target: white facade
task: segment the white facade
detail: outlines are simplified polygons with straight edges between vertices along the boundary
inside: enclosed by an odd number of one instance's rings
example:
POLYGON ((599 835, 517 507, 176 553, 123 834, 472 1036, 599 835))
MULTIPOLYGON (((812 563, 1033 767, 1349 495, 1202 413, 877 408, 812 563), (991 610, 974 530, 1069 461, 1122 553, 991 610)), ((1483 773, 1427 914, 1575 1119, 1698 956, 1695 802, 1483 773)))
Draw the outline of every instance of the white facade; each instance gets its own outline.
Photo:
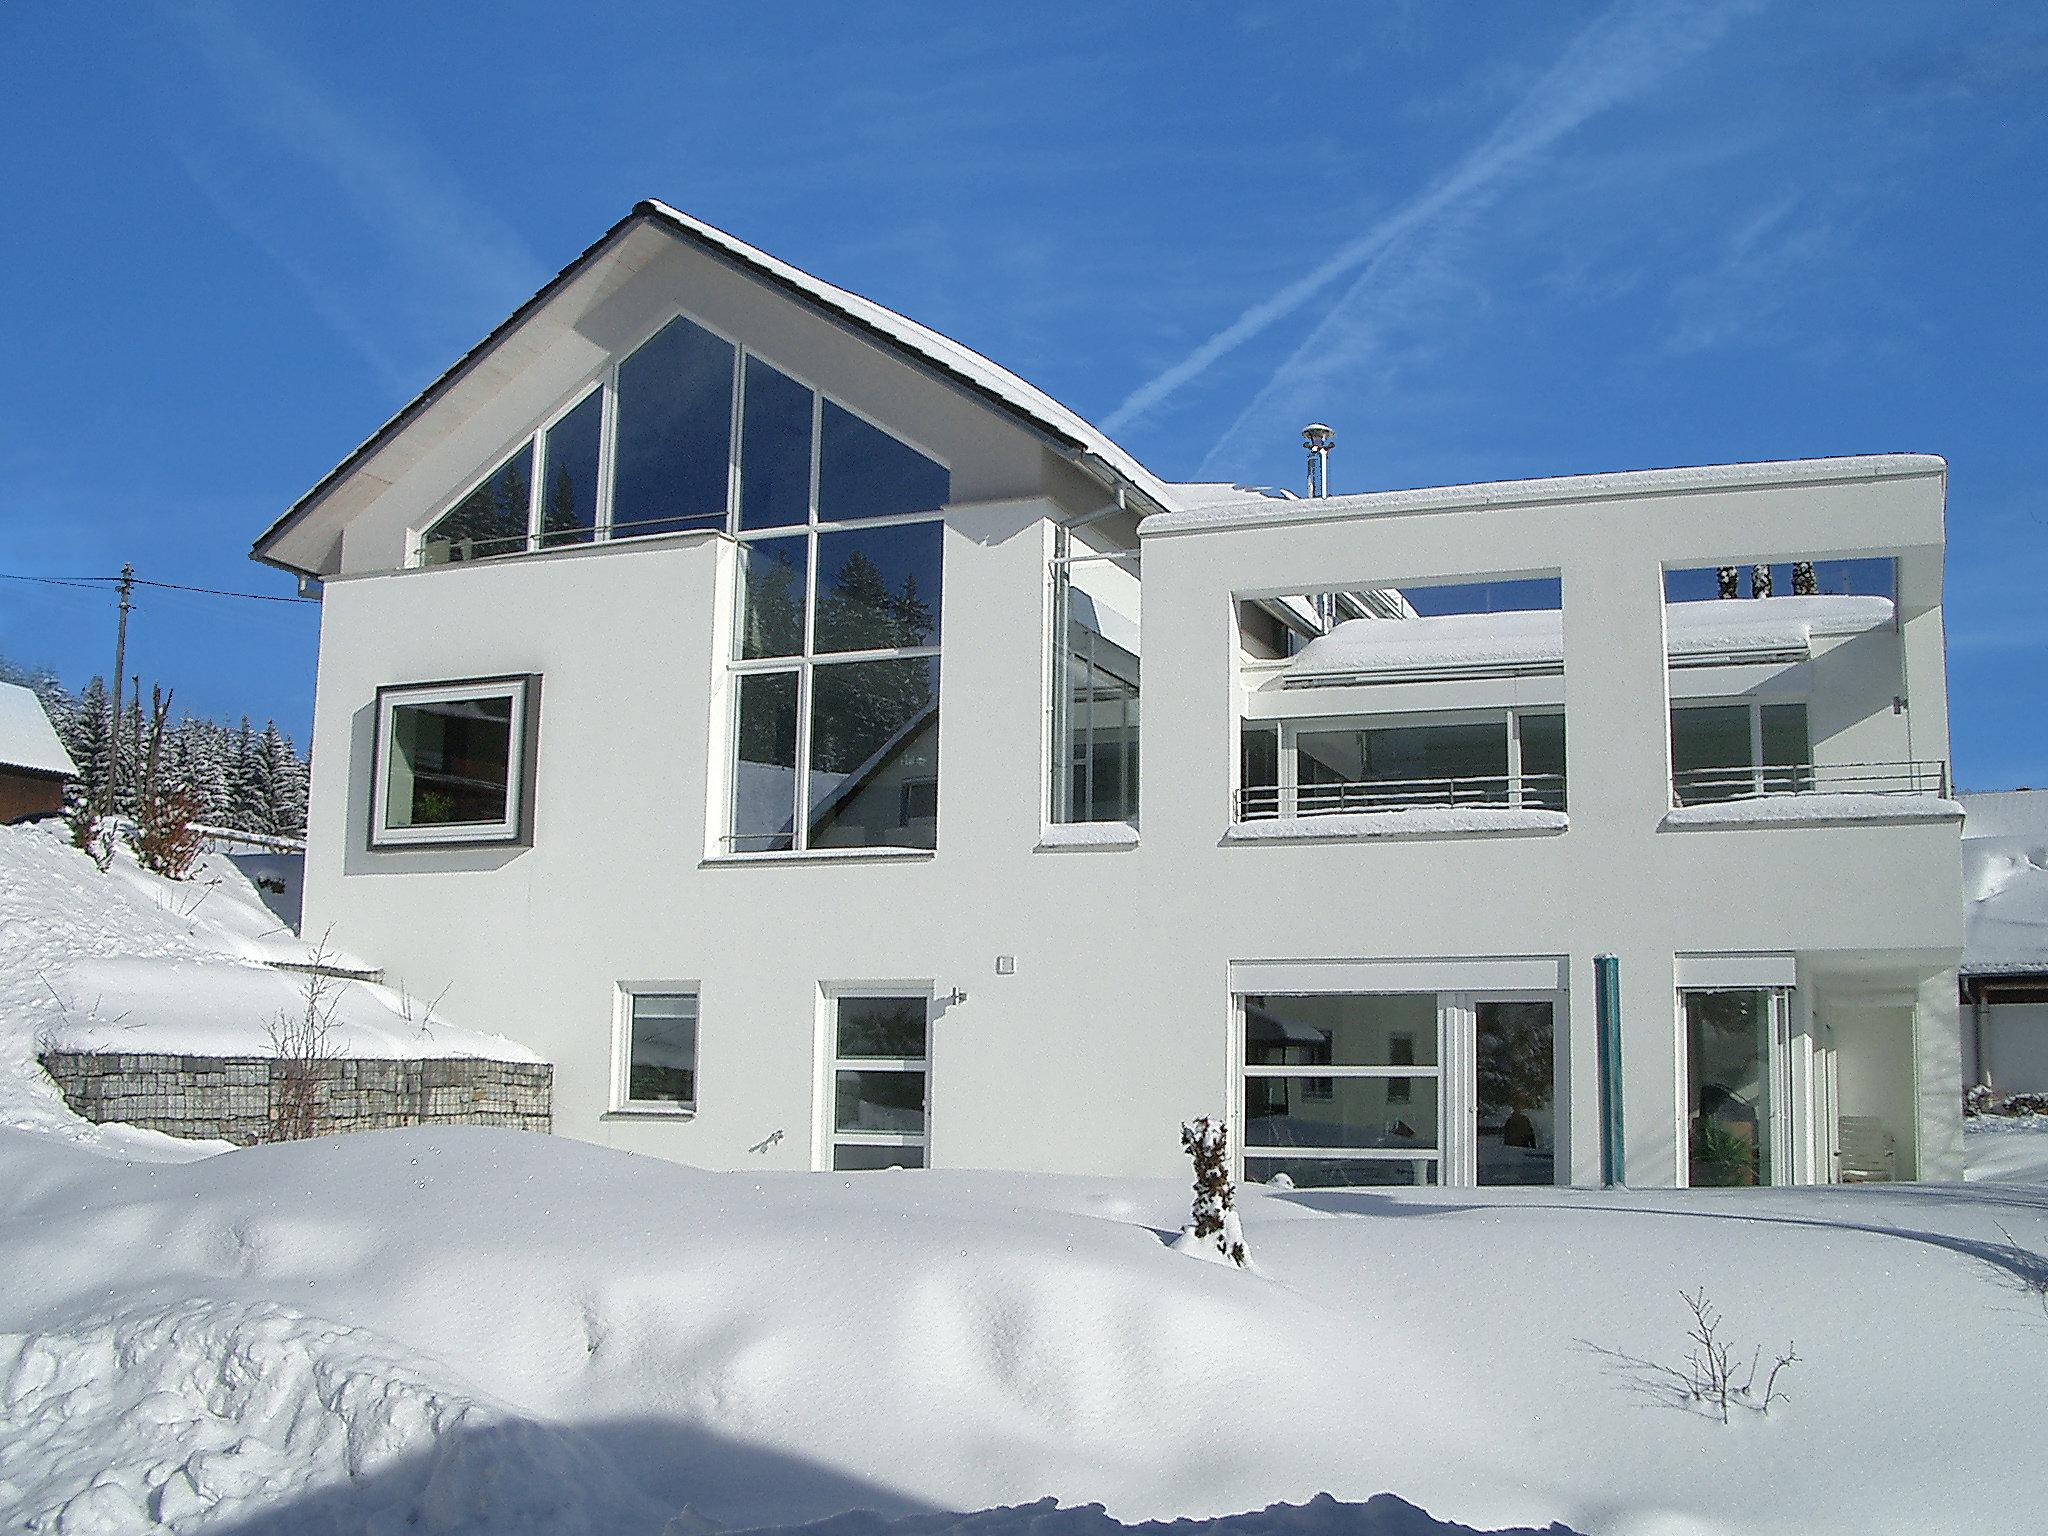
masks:
MULTIPOLYGON (((1899 1176, 1960 1176, 1960 813, 1949 799, 1940 585, 1945 467, 1922 456, 1817 461, 1295 500, 1164 484, 995 365, 647 204, 264 536, 258 555, 324 581, 305 921, 470 1027, 507 1033, 555 1062, 558 1132, 712 1167, 943 1166, 1172 1174, 1184 1118, 1226 1112, 1250 1175, 1370 1181, 1602 1178, 1597 954, 1618 961, 1622 1177, 1639 1186, 1685 1183, 1705 1113, 1762 1179, 1830 1180, 1845 1119, 1888 1139, 1899 1176), (903 846, 749 850, 734 841, 733 800, 766 780, 734 745, 742 677, 843 665, 740 655, 741 567, 761 533, 732 525, 419 567, 435 519, 679 313, 947 469, 937 641, 938 724, 918 715, 872 762, 831 776, 900 811, 903 846), (1266 816, 1244 782, 1248 728, 1297 745, 1302 721, 1453 722, 1563 715, 1562 774, 1538 804, 1516 727, 1509 776, 1472 806, 1395 808, 1307 802, 1294 776, 1266 816), (483 679, 518 697, 516 810, 487 840, 389 840, 395 690, 483 679), (1553 646, 1288 683, 1289 659, 1252 632, 1276 613, 1313 628, 1318 595, 1397 625, 1410 588, 1554 580, 1553 646), (1799 703, 1810 749, 1791 778, 1675 810, 1670 707, 1799 703), (1889 607, 1847 596, 1802 618, 1784 598, 1724 603, 1731 631, 1687 652, 1667 634, 1666 572, 1763 561, 1890 561, 1889 607), (1740 1096, 1688 1082, 1688 995, 1757 1010, 1758 1078, 1740 1096), (1492 1088, 1503 1029, 1541 1031, 1553 1091, 1492 1088), (1066 626, 1100 642, 1103 687, 1070 702, 1066 626), (924 1034, 895 1036, 888 998, 917 998, 924 1034), (635 1064, 669 1087, 632 1102, 635 1064), (866 1120, 842 1132, 842 1083, 866 1120), (1135 759, 1138 825, 1120 816, 1135 759), (1064 779, 1081 738, 1092 778, 1064 779)), ((608 434, 598 463, 613 473, 625 439, 608 434)), ((822 704, 797 728, 816 754, 822 704)), ((834 535, 812 518, 813 561, 834 535)))

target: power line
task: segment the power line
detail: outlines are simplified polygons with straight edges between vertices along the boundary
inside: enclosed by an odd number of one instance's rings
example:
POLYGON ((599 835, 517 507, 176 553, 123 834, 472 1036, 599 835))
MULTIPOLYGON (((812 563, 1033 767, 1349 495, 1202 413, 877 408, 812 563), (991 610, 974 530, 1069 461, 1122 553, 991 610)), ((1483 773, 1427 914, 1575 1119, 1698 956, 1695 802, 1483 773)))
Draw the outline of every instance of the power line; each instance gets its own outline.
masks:
MULTIPOLYGON (((270 594, 259 594, 148 580, 140 577, 132 578, 132 585, 238 599, 294 604, 307 603, 318 604, 318 599, 270 594)), ((115 576, 58 577, 0 572, 0 579, 101 591, 102 585, 117 585, 123 578, 115 576)))

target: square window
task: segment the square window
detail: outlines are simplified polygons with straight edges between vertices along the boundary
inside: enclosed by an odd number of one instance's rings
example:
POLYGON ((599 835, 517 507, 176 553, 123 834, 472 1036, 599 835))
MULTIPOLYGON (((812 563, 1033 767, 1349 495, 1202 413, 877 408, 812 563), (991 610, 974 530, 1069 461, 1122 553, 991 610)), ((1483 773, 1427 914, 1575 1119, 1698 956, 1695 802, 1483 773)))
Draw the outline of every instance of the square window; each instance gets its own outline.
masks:
POLYGON ((379 689, 370 842, 375 847, 460 843, 501 843, 527 840, 530 820, 526 779, 538 679, 530 676, 379 689))
POLYGON ((695 990, 649 991, 626 990, 623 998, 619 1082, 615 1106, 688 1110, 695 1109, 699 999, 695 990))

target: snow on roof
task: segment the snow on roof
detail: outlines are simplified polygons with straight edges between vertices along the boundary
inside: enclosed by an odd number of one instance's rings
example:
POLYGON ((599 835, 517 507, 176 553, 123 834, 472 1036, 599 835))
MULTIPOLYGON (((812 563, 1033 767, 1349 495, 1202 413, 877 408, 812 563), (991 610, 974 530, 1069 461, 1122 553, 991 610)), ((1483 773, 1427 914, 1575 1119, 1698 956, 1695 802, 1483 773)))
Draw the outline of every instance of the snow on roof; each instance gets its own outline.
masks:
POLYGON ((824 281, 729 234, 657 200, 645 200, 635 210, 679 228, 910 351, 1097 458, 1160 506, 1176 505, 1167 486, 1103 432, 1035 386, 963 344, 878 303, 824 281))
POLYGON ((1963 870, 1967 907, 1962 972, 1966 975, 2009 975, 2048 971, 2048 791, 2019 791, 1964 795, 1963 870))
POLYGON ((1267 508, 1275 503, 1299 500, 1292 492, 1277 488, 1225 482, 1168 483, 1165 487, 1171 494, 1175 505, 1182 509, 1229 507, 1249 509, 1267 508))
MULTIPOLYGON (((1563 655, 1562 616, 1558 609, 1481 614, 1459 614, 1396 620, 1366 618, 1347 620, 1305 646, 1284 671, 1289 680, 1435 667, 1561 664, 1563 655)), ((1730 651, 1805 649, 1813 637, 1855 634, 1883 627, 1893 619, 1893 604, 1882 596, 1821 596, 1672 603, 1666 609, 1667 642, 1671 655, 1710 655, 1730 651)))
POLYGON ((72 776, 78 771, 53 727, 39 698, 30 688, 0 682, 0 765, 39 773, 72 776))
POLYGON ((1219 501, 1205 506, 1186 505, 1146 518, 1142 528, 1146 536, 1255 525, 1312 522, 1374 514, 1437 511, 1839 481, 1945 474, 1947 465, 1938 455, 1888 454, 1610 472, 1405 489, 1309 499, 1219 501))

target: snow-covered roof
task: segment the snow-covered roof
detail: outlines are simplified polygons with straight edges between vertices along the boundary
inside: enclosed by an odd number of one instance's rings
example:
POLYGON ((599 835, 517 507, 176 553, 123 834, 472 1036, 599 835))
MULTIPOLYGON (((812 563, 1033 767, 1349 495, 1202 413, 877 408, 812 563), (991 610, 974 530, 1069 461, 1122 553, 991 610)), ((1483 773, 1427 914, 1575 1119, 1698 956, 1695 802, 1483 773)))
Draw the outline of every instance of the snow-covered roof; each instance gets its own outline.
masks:
POLYGON ((1963 868, 1967 908, 1962 972, 1966 975, 2014 975, 2048 971, 2048 790, 1964 795, 1963 868))
POLYGON ((1215 530, 1220 528, 1312 522, 1369 515, 1456 510, 1817 483, 1946 474, 1946 462, 1937 455, 1887 454, 1612 472, 1427 487, 1317 498, 1219 500, 1203 505, 1184 504, 1144 519, 1145 536, 1215 530))
POLYGON ((1168 487, 1107 435, 1043 391, 970 348, 883 305, 822 280, 664 202, 645 199, 366 440, 273 523, 255 542, 251 557, 297 569, 271 556, 271 545, 360 466, 437 401, 540 308, 569 285, 635 227, 646 225, 715 251, 933 369, 1021 419, 1101 469, 1107 479, 1136 491, 1141 498, 1161 508, 1181 505, 1168 487))
POLYGON ((74 776, 78 771, 50 721, 38 696, 28 687, 0 683, 0 765, 43 774, 74 776))
POLYGON ((1251 509, 1270 508, 1274 503, 1298 500, 1292 492, 1277 488, 1226 482, 1168 482, 1165 488, 1170 494, 1174 505, 1184 510, 1203 508, 1232 508, 1251 509))
MULTIPOLYGON (((1363 673, 1405 672, 1425 668, 1490 668, 1561 665, 1563 657, 1562 615, 1557 609, 1483 614, 1459 614, 1396 620, 1365 618, 1348 620, 1306 645, 1282 673, 1287 684, 1363 673)), ((1667 644, 1674 658, 1766 651, 1804 651, 1814 637, 1849 635, 1879 628, 1893 621, 1892 601, 1876 596, 1822 595, 1818 596, 1673 603, 1666 608, 1667 644)))

